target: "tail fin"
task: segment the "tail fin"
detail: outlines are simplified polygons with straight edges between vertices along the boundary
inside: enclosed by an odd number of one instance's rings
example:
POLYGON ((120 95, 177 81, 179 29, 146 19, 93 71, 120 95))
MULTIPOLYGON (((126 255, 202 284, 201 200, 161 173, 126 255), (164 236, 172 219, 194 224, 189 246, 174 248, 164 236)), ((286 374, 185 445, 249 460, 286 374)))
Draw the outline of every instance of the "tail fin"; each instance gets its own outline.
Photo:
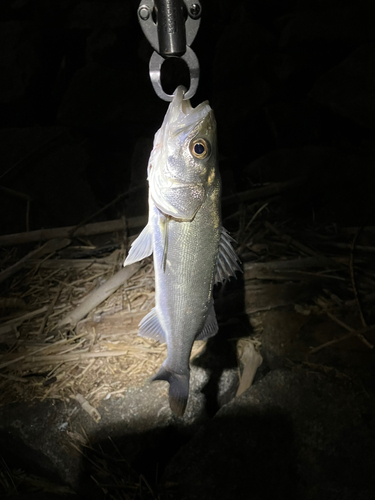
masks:
POLYGON ((180 417, 184 414, 188 399, 189 391, 189 380, 190 374, 188 369, 185 374, 178 374, 174 372, 167 370, 163 365, 157 374, 153 377, 153 381, 159 380, 163 380, 168 381, 170 385, 169 390, 169 401, 170 407, 173 413, 180 417))

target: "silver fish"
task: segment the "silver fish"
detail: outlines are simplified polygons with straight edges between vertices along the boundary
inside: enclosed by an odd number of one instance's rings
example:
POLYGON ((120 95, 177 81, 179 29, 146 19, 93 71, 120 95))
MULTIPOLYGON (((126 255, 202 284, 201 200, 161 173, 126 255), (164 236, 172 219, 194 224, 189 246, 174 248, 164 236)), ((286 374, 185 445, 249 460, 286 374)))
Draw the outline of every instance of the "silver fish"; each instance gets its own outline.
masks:
POLYGON ((216 123, 213 112, 207 100, 193 109, 188 100, 183 100, 185 88, 181 86, 176 89, 161 127, 156 134, 148 166, 149 196, 149 222, 133 244, 123 266, 139 261, 153 253, 155 276, 155 306, 140 323, 139 335, 167 343, 168 357, 153 380, 165 380, 169 382, 169 400, 172 411, 182 417, 186 407, 189 391, 189 359, 194 341, 208 338, 216 334, 218 329, 213 303, 213 288, 215 283, 224 281, 240 269, 237 256, 231 245, 232 239, 221 224, 220 201, 221 183, 217 165, 216 123))

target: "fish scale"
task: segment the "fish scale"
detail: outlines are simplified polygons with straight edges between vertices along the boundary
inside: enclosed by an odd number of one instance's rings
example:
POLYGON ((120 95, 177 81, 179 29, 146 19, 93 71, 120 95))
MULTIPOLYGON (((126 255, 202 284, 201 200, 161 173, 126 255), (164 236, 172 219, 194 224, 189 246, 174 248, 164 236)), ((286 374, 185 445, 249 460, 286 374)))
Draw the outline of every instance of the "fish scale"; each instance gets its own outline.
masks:
POLYGON ((188 401, 190 372, 189 360, 194 340, 208 338, 216 334, 218 329, 213 303, 213 283, 224 281, 240 269, 237 256, 231 245, 232 239, 221 225, 220 203, 221 183, 217 164, 216 141, 216 123, 211 109, 207 101, 192 109, 189 101, 183 100, 184 87, 177 87, 164 119, 162 126, 156 134, 148 168, 149 192, 149 222, 132 246, 124 264, 128 265, 153 254, 155 274, 155 306, 141 322, 139 334, 167 343, 167 358, 153 380, 164 380, 169 382, 169 400, 172 411, 179 416, 183 415, 188 401))

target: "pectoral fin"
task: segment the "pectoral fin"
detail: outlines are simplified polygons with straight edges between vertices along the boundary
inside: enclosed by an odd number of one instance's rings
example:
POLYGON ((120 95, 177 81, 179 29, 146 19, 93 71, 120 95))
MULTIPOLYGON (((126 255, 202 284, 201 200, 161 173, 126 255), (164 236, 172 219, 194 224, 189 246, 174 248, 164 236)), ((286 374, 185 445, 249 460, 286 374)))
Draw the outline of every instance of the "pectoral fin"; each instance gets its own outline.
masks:
POLYGON ((147 224, 138 237, 131 246, 130 250, 126 259, 124 263, 124 267, 139 261, 149 256, 153 253, 153 247, 151 230, 149 224, 147 224))
POLYGON ((235 241, 222 226, 221 231, 218 252, 218 258, 216 271, 215 278, 215 283, 222 282, 228 279, 232 276, 235 276, 236 271, 242 271, 238 263, 239 259, 231 244, 231 242, 235 241))
POLYGON ((141 321, 139 325, 140 329, 139 330, 139 336, 151 338, 160 342, 161 343, 165 343, 166 341, 165 333, 160 323, 158 318, 156 309, 154 307, 141 321))
POLYGON ((162 266, 163 272, 165 272, 167 259, 168 249, 168 245, 169 239, 168 241, 169 233, 169 217, 165 217, 164 222, 163 220, 162 230, 164 233, 164 245, 163 249, 162 266))

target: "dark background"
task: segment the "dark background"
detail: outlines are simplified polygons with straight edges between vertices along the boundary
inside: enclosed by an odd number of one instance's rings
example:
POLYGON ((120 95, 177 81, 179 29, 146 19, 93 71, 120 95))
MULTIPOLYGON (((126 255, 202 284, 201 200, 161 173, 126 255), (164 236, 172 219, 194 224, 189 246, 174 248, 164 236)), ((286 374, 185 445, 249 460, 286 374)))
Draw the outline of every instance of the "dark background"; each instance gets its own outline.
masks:
MULTIPOLYGON (((371 224, 374 216, 373 176, 375 148, 373 133, 375 126, 375 7, 373 2, 361 0, 255 0, 244 2, 203 0, 203 16, 199 33, 192 46, 200 61, 201 71, 200 85, 192 105, 208 98, 218 120, 220 167, 224 181, 224 195, 249 189, 262 183, 281 181, 302 175, 310 180, 294 198, 285 217, 303 217, 309 221, 350 225, 371 224)), ((146 178, 146 167, 154 134, 161 124, 167 105, 153 92, 148 73, 148 64, 152 50, 139 25, 136 13, 139 1, 3 0, 0 6, 0 186, 30 196, 30 229, 74 225, 146 178)), ((26 199, 2 189, 0 197, 1 233, 26 231, 26 199)), ((147 213, 147 198, 145 190, 113 206, 100 216, 100 220, 147 213)), ((165 89, 171 93, 178 83, 186 83, 186 79, 172 63, 164 72, 165 89)))
MULTIPOLYGON (((274 223, 288 221, 285 225, 350 226, 375 225, 374 168, 375 146, 375 2, 362 0, 255 0, 244 2, 202 0, 203 16, 200 31, 192 46, 200 61, 201 80, 193 105, 209 98, 218 122, 219 165, 223 179, 223 196, 300 177, 306 179, 302 186, 273 203, 267 218, 274 223)), ((147 162, 155 132, 161 125, 168 104, 155 95, 149 79, 148 65, 152 50, 137 21, 138 0, 109 1, 49 0, 1 0, 0 9, 0 233, 26 232, 27 202, 30 198, 29 229, 76 225, 126 191, 145 183, 147 162)), ((288 359, 304 360, 309 348, 337 336, 331 324, 313 314, 302 322, 302 314, 291 309, 271 311, 263 322, 262 353, 272 371, 248 392, 248 400, 209 422, 175 460, 172 456, 184 443, 169 423, 164 429, 173 446, 165 446, 161 426, 151 433, 138 431, 137 423, 129 430, 123 411, 134 412, 133 400, 150 403, 150 415, 158 414, 162 404, 153 391, 130 393, 117 414, 111 407, 107 413, 125 434, 122 448, 131 456, 133 443, 139 445, 139 469, 169 463, 171 467, 165 477, 185 489, 185 498, 245 498, 251 494, 255 498, 292 498, 368 499, 373 497, 374 432, 373 389, 373 351, 345 345, 311 359, 331 375, 319 377, 309 365, 300 371, 277 370, 288 359), (359 370, 350 389, 340 387, 347 370, 350 375, 359 370)), ((66 418, 61 406, 34 405, 35 410, 3 407, 2 432, 6 437, 4 451, 12 446, 18 460, 24 449, 12 444, 13 435, 19 435, 49 457, 52 441, 61 453, 59 421, 66 418)), ((147 213, 147 191, 143 188, 105 210, 96 221, 147 213)), ((345 306, 353 297, 348 278, 342 282, 344 287, 341 315, 350 324, 359 325, 358 313, 352 318, 354 306, 345 306)), ((164 75, 166 91, 172 92, 177 84, 186 83, 186 76, 171 62, 164 75)), ((239 324, 228 322, 217 345, 231 333, 238 339, 239 324)), ((213 382, 225 364, 211 345, 217 365, 210 375, 213 382)), ((235 301, 223 300, 233 318, 238 294, 235 301)), ((238 219, 236 215, 224 223, 232 232, 238 219)), ((300 282, 307 294, 315 294, 315 286, 300 282)), ((102 426, 103 436, 114 435, 114 428, 102 426)), ((364 280, 366 295, 374 283, 364 280)), ((238 211, 238 205, 225 206, 225 211, 238 211)), ((56 454, 59 468, 66 463, 56 454)), ((355 269, 364 269, 370 257, 355 269)), ((329 282, 329 294, 337 289, 329 282)), ((276 260, 271 248, 266 255, 276 260)), ((318 238, 318 229, 310 238, 318 238)))

